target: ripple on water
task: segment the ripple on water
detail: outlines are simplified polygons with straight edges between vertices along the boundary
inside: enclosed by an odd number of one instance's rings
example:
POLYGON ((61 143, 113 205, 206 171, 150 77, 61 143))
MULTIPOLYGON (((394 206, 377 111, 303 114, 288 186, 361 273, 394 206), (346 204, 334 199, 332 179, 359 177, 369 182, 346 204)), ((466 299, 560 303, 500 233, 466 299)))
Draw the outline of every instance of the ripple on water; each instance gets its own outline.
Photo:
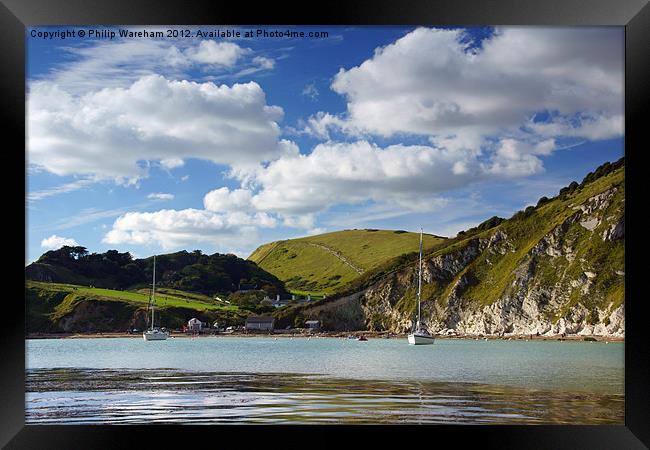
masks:
POLYGON ((623 394, 596 394, 516 388, 482 384, 420 381, 415 382, 349 379, 318 375, 277 373, 256 374, 248 373, 184 372, 173 369, 139 370, 95 369, 30 369, 27 373, 26 421, 31 424, 154 423, 401 423, 472 423, 623 424, 623 394))

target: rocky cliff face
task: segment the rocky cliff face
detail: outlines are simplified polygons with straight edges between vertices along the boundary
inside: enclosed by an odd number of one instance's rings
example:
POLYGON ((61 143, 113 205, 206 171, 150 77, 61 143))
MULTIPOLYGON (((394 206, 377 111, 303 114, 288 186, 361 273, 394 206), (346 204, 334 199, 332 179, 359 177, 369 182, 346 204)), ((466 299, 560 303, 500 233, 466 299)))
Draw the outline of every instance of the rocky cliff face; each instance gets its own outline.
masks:
MULTIPOLYGON (((487 230, 424 257, 423 264, 422 313, 424 322, 430 331, 445 334, 452 332, 490 335, 523 334, 557 335, 562 333, 583 335, 624 336, 625 330, 624 304, 624 169, 620 169, 565 195, 556 198, 487 230)), ((359 309, 366 325, 359 328, 405 332, 411 329, 416 306, 417 263, 386 274, 354 296, 345 297, 319 309, 307 310, 304 315, 323 319, 322 311, 344 307, 352 310, 359 309)))
MULTIPOLYGON (((620 296, 624 281, 624 262, 620 251, 624 238, 624 211, 611 204, 619 188, 612 188, 574 207, 575 212, 545 233, 529 249, 521 239, 509 236, 507 224, 485 235, 468 241, 460 248, 445 254, 426 258, 423 264, 423 319, 429 330, 440 333, 452 331, 474 334, 577 334, 623 336, 625 328, 624 309, 620 296), (618 250, 622 258, 611 262, 609 252, 618 250), (514 267, 510 273, 500 272, 507 266, 514 267), (436 286, 428 296, 426 286, 436 286)), ((417 269, 412 267, 388 276, 365 292, 362 304, 371 327, 388 329, 395 332, 406 332, 411 326, 413 308, 399 309, 399 304, 417 282, 417 269)), ((414 306, 416 298, 411 291, 408 299, 414 306)))

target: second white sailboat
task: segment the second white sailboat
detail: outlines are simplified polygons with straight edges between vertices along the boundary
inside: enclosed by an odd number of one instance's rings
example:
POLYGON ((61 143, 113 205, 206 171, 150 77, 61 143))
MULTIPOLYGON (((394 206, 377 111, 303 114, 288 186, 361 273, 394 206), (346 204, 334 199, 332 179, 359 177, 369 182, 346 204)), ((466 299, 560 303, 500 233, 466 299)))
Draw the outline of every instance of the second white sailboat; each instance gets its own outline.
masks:
POLYGON ((435 339, 421 324, 421 292, 422 270, 422 242, 423 232, 421 228, 420 236, 419 255, 418 287, 417 294, 417 319, 412 333, 408 335, 408 343, 412 345, 422 345, 433 344, 435 339))
POLYGON ((168 338, 169 334, 166 332, 154 327, 154 315, 155 293, 155 284, 156 280, 155 276, 156 258, 154 254, 153 273, 152 292, 152 296, 150 304, 151 310, 151 324, 150 329, 143 332, 143 338, 145 341, 164 340, 168 338))

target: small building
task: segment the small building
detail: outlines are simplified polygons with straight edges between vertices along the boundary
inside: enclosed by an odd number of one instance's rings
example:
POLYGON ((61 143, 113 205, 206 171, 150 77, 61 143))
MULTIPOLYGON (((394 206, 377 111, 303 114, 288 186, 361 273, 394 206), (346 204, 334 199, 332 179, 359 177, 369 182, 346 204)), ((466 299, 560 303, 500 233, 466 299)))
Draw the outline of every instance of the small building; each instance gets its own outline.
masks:
POLYGON ((272 307, 273 306, 276 308, 282 307, 288 305, 290 300, 288 299, 281 299, 280 295, 278 294, 277 293, 276 298, 272 303, 272 307))
POLYGON ((246 319, 245 326, 245 330, 254 330, 271 331, 274 329, 275 321, 274 317, 266 316, 251 316, 246 319))
POLYGON ((320 321, 316 320, 307 320, 309 321, 305 321, 305 327, 309 329, 309 330, 313 330, 316 331, 320 329, 320 321))
POLYGON ((188 330, 191 331, 201 331, 202 326, 202 322, 195 318, 193 318, 188 321, 188 330))

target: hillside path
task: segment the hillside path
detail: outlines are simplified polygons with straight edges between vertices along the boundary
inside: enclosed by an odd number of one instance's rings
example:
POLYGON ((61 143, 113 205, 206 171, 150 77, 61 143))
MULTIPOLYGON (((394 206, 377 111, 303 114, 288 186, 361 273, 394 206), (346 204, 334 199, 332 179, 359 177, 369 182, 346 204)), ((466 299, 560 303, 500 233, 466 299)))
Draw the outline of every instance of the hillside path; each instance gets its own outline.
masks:
POLYGON ((278 242, 273 242, 269 249, 267 251, 256 263, 258 266, 261 265, 262 261, 270 254, 271 254, 274 249, 279 245, 281 241, 276 241, 278 242))
POLYGON ((333 249, 322 244, 315 243, 311 242, 305 242, 310 245, 317 247, 326 251, 334 256, 342 262, 350 267, 359 274, 363 274, 364 270, 357 267, 353 264, 344 256, 339 252, 333 249))

